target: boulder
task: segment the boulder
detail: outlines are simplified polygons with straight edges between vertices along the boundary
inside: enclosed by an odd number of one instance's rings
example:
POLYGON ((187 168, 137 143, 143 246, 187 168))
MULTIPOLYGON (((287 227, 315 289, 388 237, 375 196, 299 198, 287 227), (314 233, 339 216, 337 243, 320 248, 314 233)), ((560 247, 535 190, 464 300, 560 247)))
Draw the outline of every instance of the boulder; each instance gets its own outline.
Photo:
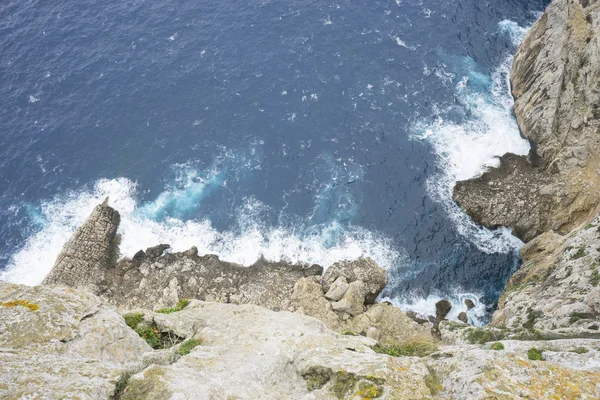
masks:
POLYGON ((475 307, 475 303, 470 299, 466 299, 465 298, 464 303, 469 310, 474 308, 475 307))
POLYGON ((466 312, 460 312, 458 316, 458 320, 466 324, 467 322, 468 324, 468 317, 466 312))
POLYGON ((328 300, 335 301, 339 301, 344 295, 349 286, 348 282, 344 276, 339 276, 331 286, 325 295, 328 300))
POLYGON ((445 319, 447 315, 450 311, 452 307, 452 304, 447 300, 440 300, 435 304, 436 312, 436 321, 439 322, 445 320, 445 319))
POLYGON ((333 310, 336 311, 346 313, 355 316, 363 313, 364 309, 366 289, 365 285, 361 280, 357 280, 350 283, 343 297, 340 301, 331 304, 333 310))
POLYGON ((348 260, 335 263, 326 270, 322 279, 323 291, 328 292, 331 287, 339 277, 343 277, 350 283, 359 280, 365 284, 366 294, 366 304, 373 304, 381 291, 385 286, 387 282, 387 271, 376 264, 371 258, 363 258, 350 261, 348 260))

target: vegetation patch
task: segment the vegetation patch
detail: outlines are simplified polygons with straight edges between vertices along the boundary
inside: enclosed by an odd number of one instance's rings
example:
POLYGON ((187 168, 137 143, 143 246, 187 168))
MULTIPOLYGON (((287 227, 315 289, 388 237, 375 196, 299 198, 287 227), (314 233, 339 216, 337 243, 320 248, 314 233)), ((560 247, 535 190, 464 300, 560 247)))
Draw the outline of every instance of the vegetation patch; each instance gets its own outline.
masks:
POLYGON ((598 286, 598 285, 600 282, 600 274, 598 271, 597 267, 593 267, 592 270, 592 274, 589 281, 592 286, 598 286))
POLYGON ((344 371, 338 371, 335 375, 335 380, 333 384, 330 388, 330 391, 339 399, 345 398, 348 393, 353 389, 358 379, 355 374, 344 371))
POLYGON ((125 323, 132 329, 150 345, 154 349, 163 349, 171 347, 182 342, 184 339, 170 332, 160 332, 155 323, 148 324, 143 321, 144 317, 144 313, 133 313, 124 315, 125 323))
POLYGON ((480 328, 470 328, 466 335, 466 339, 469 343, 474 344, 484 344, 488 342, 500 340, 504 339, 505 334, 501 331, 497 331, 484 329, 480 328))
POLYGON ((441 392, 443 388, 441 384, 441 379, 437 373, 432 367, 428 366, 429 374, 425 378, 425 384, 429 389, 432 396, 434 396, 440 392, 441 392))
POLYGON ((341 332, 342 335, 355 336, 359 336, 356 332, 349 330, 345 330, 341 332))
POLYGON ((503 343, 499 342, 496 342, 491 345, 491 350, 499 351, 504 350, 504 346, 503 343))
POLYGON ((192 338, 185 341, 179 348, 176 352, 176 354, 181 356, 189 354, 194 348, 202 344, 203 340, 201 339, 196 339, 192 338))
POLYGON ((3 302, 5 303, 0 303, 1 306, 11 308, 17 306, 23 307, 28 309, 31 311, 36 311, 39 309, 39 305, 31 302, 27 300, 11 300, 13 301, 3 302))
POLYGON ((583 257, 586 255, 585 252, 585 246, 582 245, 577 247, 577 251, 573 254, 571 256, 571 260, 575 260, 583 257))
POLYGON ((383 388, 371 381, 360 381, 358 386, 358 390, 357 395, 365 399, 369 399, 381 397, 383 394, 383 388))
POLYGON ((587 353, 589 350, 584 347, 579 347, 571 351, 574 353, 581 354, 587 353))
POLYGON ((594 315, 590 313, 586 313, 573 312, 570 316, 569 323, 572 324, 580 320, 587 319, 593 319, 594 317, 594 315))
POLYGON ((311 391, 320 389, 328 383, 330 379, 331 371, 330 369, 325 369, 321 368, 311 367, 308 372, 301 376, 306 380, 307 384, 307 390, 311 391))
POLYGON ((189 305, 190 301, 186 299, 181 299, 177 304, 175 307, 167 308, 160 309, 156 311, 157 313, 168 314, 180 311, 182 310, 189 305))
POLYGON ((425 338, 413 338, 398 344, 389 346, 380 345, 378 344, 371 348, 378 354, 385 354, 396 357, 407 356, 411 356, 424 357, 430 355, 438 350, 436 344, 425 338))
POLYGON ((530 348, 527 353, 528 357, 529 360, 538 361, 542 361, 543 359, 543 351, 535 348, 530 348))

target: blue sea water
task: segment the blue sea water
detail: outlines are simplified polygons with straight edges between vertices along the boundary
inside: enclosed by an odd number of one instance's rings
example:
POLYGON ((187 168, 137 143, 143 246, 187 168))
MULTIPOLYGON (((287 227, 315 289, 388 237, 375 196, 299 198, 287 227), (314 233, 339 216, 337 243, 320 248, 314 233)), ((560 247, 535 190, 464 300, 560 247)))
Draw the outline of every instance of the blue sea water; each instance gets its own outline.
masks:
POLYGON ((477 226, 451 201, 454 182, 478 175, 507 151, 526 155, 530 145, 521 138, 514 118, 507 80, 513 53, 528 27, 549 2, 538 0, 376 0, 253 0, 157 2, 153 1, 73 1, 5 0, 0 7, 0 279, 37 285, 49 270, 64 241, 106 195, 122 215, 122 257, 157 243, 171 243, 175 251, 197 246, 199 250, 248 265, 260 257, 328 265, 340 259, 369 255, 389 270, 390 282, 382 296, 408 309, 429 313, 438 298, 449 298, 457 305, 468 296, 479 303, 469 316, 475 324, 485 323, 512 271, 518 267, 519 242, 505 229, 490 231, 477 226))

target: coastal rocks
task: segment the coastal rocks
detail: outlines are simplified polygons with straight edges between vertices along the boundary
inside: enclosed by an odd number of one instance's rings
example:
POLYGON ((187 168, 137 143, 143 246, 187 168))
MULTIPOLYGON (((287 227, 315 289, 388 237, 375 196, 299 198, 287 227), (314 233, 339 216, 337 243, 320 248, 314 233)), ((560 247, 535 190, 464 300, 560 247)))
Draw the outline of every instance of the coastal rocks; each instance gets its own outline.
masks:
POLYGON ((493 316, 493 325, 515 329, 522 328, 540 335, 569 336, 600 337, 600 270, 600 218, 596 218, 589 224, 576 230, 566 236, 561 236, 554 233, 544 233, 522 248, 523 265, 511 278, 499 302, 498 309, 493 316))
POLYGON ((126 325, 122 317, 91 293, 64 287, 30 287, 0 282, 0 397, 4 399, 39 398, 85 398, 89 399, 108 398, 114 394, 117 385, 126 374, 138 368, 138 363, 144 353, 151 350, 150 346, 126 325))
POLYGON ((105 278, 106 273, 116 263, 119 252, 118 246, 119 238, 116 232, 120 221, 120 216, 117 211, 108 206, 108 198, 100 205, 96 206, 84 224, 78 228, 71 238, 65 245, 58 257, 53 268, 45 278, 42 284, 61 284, 74 287, 87 288, 93 292, 97 292, 97 287, 105 278))
POLYGON ((515 112, 522 134, 532 142, 533 150, 528 158, 507 154, 501 158, 500 166, 490 170, 480 177, 456 184, 453 197, 474 220, 487 227, 510 226, 518 237, 527 242, 545 231, 551 230, 565 235, 598 212, 600 181, 600 142, 597 137, 600 126, 600 50, 597 0, 582 1, 554 0, 542 16, 529 31, 516 54, 511 75, 511 86, 515 101, 515 112))
POLYGON ((321 275, 323 269, 319 266, 295 265, 284 262, 271 262, 261 259, 249 267, 222 261, 215 255, 198 256, 196 248, 180 253, 166 253, 167 245, 161 245, 160 249, 152 248, 144 252, 139 252, 131 259, 124 259, 107 273, 100 295, 121 308, 160 308, 173 305, 183 298, 191 298, 209 301, 240 304, 255 304, 274 310, 288 310, 295 283, 301 278, 321 275))
POLYGON ((435 304, 436 312, 436 322, 440 322, 444 320, 450 311, 452 307, 452 304, 447 300, 440 300, 435 304))
POLYGON ((414 358, 395 358, 375 353, 371 348, 376 341, 360 336, 345 336, 334 333, 316 319, 296 313, 270 311, 257 306, 193 302, 182 311, 165 315, 154 314, 160 326, 181 335, 203 338, 202 344, 170 365, 153 365, 131 377, 123 393, 122 399, 156 398, 209 399, 283 399, 351 399, 367 397, 370 393, 382 399, 394 399, 431 398, 431 392, 427 385, 429 372, 424 363, 414 358))
POLYGON ((362 258, 357 260, 350 260, 337 262, 330 266, 325 272, 322 279, 322 284, 325 291, 329 291, 332 286, 340 277, 344 277, 348 283, 353 284, 351 282, 360 281, 364 284, 365 294, 365 304, 373 304, 381 291, 385 286, 387 282, 387 274, 386 270, 382 268, 369 258, 362 258))

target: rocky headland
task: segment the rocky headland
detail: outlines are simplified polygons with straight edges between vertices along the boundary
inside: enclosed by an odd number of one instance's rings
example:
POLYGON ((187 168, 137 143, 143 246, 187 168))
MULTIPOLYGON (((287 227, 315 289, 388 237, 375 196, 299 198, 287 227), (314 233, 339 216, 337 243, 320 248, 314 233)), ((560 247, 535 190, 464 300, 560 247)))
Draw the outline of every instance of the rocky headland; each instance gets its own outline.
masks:
POLYGON ((263 260, 247 267, 224 261, 213 255, 199 255, 196 248, 174 254, 165 243, 140 251, 132 257, 119 260, 119 213, 106 202, 97 206, 64 247, 43 284, 34 288, 0 281, 0 399, 258 399, 600 399, 600 218, 598 214, 600 195, 599 66, 600 0, 554 0, 528 33, 515 58, 511 81, 519 127, 532 144, 530 156, 503 155, 500 166, 477 178, 456 184, 454 198, 477 222, 489 227, 508 226, 527 243, 521 250, 523 266, 512 276, 489 326, 478 328, 467 324, 472 303, 464 303, 459 322, 445 320, 452 305, 444 300, 436 304, 436 315, 423 318, 376 299, 387 283, 387 272, 369 258, 338 262, 330 266, 300 265, 263 260))

